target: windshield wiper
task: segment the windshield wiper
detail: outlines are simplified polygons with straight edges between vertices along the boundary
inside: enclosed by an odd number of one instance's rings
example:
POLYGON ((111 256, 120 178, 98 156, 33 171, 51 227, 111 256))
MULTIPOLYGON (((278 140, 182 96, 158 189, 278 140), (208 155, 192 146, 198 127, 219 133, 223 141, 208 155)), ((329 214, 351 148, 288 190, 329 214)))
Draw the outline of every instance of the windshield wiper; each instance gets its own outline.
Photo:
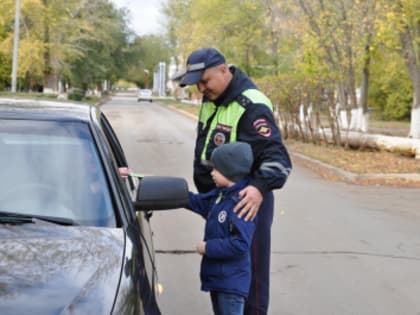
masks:
POLYGON ((1 215, 0 218, 0 224, 20 224, 33 223, 33 219, 29 217, 23 217, 9 216, 5 216, 1 215))
POLYGON ((10 212, 0 211, 0 224, 18 224, 35 223, 35 219, 36 219, 62 225, 77 225, 72 219, 59 217, 44 216, 40 215, 23 214, 10 212))

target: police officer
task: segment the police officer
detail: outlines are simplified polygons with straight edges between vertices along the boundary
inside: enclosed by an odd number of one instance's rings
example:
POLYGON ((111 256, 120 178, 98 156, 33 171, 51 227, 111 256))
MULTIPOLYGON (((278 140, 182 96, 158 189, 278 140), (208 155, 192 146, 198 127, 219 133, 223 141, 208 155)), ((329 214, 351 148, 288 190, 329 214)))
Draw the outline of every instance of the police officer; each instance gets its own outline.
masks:
POLYGON ((244 220, 253 220, 258 212, 259 216, 251 250, 252 268, 252 281, 246 307, 245 314, 260 315, 267 314, 269 301, 269 287, 271 226, 273 219, 274 199, 272 190, 283 187, 290 173, 292 167, 289 155, 282 141, 281 135, 273 117, 271 101, 258 89, 251 79, 237 68, 226 64, 225 57, 217 50, 213 48, 204 48, 193 51, 187 59, 186 71, 180 82, 181 87, 197 84, 198 90, 204 95, 200 109, 194 157, 194 181, 199 193, 207 192, 215 187, 210 174, 211 169, 205 161, 209 160, 212 152, 219 145, 230 142, 240 141, 249 143, 252 148, 255 160, 252 168, 252 179, 250 185, 241 190, 240 194, 241 200, 234 210, 244 220))

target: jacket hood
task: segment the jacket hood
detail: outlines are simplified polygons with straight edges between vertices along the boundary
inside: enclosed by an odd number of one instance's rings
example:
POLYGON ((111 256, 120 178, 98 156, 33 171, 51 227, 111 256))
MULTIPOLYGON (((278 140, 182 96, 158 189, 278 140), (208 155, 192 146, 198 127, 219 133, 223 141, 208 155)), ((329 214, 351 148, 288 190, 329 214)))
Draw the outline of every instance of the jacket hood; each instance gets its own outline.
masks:
POLYGON ((226 187, 221 189, 221 191, 224 195, 228 195, 235 194, 250 184, 250 179, 251 178, 247 177, 246 178, 239 181, 232 186, 230 187, 226 187))
POLYGON ((115 298, 116 290, 120 276, 124 244, 124 233, 119 229, 88 227, 66 227, 38 221, 34 224, 16 225, 6 225, 0 226, 0 251, 1 255, 0 266, 0 314, 98 314, 110 314, 115 298))

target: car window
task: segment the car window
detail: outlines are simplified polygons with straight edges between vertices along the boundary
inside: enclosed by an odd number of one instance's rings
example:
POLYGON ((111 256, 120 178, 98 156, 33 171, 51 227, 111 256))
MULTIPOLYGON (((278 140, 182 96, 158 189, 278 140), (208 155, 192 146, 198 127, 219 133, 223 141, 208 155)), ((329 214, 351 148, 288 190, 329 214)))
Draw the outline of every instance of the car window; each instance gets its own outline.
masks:
POLYGON ((0 120, 0 174, 2 174, 0 181, 0 211, 69 218, 82 225, 105 226, 115 226, 116 222, 107 181, 88 124, 80 122, 68 122, 25 120, 0 120))
MULTIPOLYGON (((101 113, 100 120, 101 126, 104 133, 107 139, 112 151, 118 165, 118 167, 128 167, 128 165, 124 152, 120 143, 117 137, 105 115, 101 113)), ((128 177, 129 190, 134 190, 135 186, 132 178, 128 177)))
POLYGON ((110 124, 104 114, 101 114, 100 118, 100 122, 103 130, 108 140, 118 165, 118 167, 127 167, 128 165, 124 154, 121 145, 110 124))

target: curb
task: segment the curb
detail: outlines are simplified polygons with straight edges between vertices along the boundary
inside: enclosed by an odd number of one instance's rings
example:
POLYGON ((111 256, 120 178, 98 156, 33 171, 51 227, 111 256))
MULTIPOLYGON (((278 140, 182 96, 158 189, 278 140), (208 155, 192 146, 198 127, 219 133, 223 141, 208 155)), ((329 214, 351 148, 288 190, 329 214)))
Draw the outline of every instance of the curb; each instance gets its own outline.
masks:
POLYGON ((420 174, 400 174, 396 173, 384 174, 380 173, 374 174, 362 174, 362 175, 354 173, 332 166, 299 153, 289 152, 294 163, 298 165, 303 166, 317 173, 327 179, 340 181, 351 184, 360 185, 392 186, 395 187, 420 188, 420 174))
POLYGON ((198 120, 197 116, 189 112, 175 107, 176 106, 170 105, 164 105, 164 106, 169 108, 182 114, 190 118, 195 120, 196 121, 198 120))

